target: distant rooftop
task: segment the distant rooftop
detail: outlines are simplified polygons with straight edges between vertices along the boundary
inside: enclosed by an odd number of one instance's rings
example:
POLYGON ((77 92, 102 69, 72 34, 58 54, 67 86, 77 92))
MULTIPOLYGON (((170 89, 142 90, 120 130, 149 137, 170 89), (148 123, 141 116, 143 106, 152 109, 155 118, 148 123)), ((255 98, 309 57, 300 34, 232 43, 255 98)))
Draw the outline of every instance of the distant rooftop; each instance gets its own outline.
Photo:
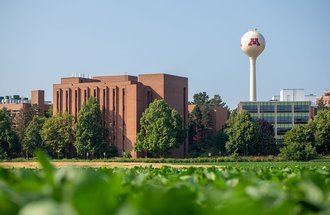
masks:
POLYGON ((27 103, 31 103, 31 101, 28 97, 24 97, 19 95, 14 95, 10 96, 0 96, 0 104, 16 104, 27 103))

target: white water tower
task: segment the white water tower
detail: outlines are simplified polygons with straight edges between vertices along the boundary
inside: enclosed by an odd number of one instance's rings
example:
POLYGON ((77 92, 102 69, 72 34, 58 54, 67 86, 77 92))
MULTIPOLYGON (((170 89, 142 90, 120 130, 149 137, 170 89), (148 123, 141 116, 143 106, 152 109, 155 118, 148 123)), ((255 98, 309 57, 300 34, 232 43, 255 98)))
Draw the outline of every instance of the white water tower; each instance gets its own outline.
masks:
POLYGON ((244 53, 249 57, 250 63, 250 101, 256 101, 256 61, 257 57, 261 54, 265 47, 265 40, 262 34, 256 31, 258 30, 254 29, 250 31, 249 31, 242 36, 241 41, 241 48, 244 53))

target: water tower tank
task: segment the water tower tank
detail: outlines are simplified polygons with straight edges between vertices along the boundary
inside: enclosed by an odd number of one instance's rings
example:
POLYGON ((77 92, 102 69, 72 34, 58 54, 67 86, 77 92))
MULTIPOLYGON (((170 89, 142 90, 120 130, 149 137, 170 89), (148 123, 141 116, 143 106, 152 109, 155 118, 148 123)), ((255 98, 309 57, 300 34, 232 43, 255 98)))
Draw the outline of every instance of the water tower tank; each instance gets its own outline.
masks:
POLYGON ((241 39, 241 43, 240 45, 243 52, 249 57, 250 63, 250 101, 256 101, 256 61, 257 57, 261 54, 265 47, 265 40, 262 34, 260 33, 255 29, 253 29, 244 34, 241 39))

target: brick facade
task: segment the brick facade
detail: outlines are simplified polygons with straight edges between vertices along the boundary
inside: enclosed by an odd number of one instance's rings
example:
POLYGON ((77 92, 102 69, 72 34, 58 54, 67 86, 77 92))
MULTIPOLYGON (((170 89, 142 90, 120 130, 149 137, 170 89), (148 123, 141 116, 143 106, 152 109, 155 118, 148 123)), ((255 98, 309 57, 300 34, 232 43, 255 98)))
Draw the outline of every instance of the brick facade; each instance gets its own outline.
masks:
MULTIPOLYGON (((90 96, 96 97, 100 106, 103 125, 109 130, 109 143, 116 146, 119 155, 123 155, 123 153, 130 153, 134 158, 143 156, 134 152, 134 147, 139 129, 139 122, 143 112, 154 99, 163 99, 168 103, 170 107, 174 108, 182 115, 185 126, 187 128, 188 109, 188 79, 184 77, 180 77, 166 74, 145 74, 137 77, 125 75, 123 76, 99 76, 91 79, 78 77, 62 78, 60 84, 53 84, 53 114, 60 112, 67 112, 75 117, 75 121, 83 104, 87 101, 90 96)), ((173 150, 171 157, 184 157, 187 153, 187 141, 178 149, 173 150)))

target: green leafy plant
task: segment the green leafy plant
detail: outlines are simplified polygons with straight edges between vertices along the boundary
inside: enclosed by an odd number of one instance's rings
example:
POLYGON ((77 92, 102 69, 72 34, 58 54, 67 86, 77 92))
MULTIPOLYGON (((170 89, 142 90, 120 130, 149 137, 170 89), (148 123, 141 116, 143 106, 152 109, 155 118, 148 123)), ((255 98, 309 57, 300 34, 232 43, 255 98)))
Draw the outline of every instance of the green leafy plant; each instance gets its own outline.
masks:
POLYGON ((70 215, 79 214, 83 215, 92 214, 98 215, 109 214, 123 214, 127 215, 144 214, 193 214, 252 214, 329 214, 330 210, 330 167, 329 163, 265 163, 236 163, 235 166, 204 168, 177 168, 165 167, 160 168, 144 167, 137 167, 129 169, 90 169, 67 168, 59 169, 54 168, 45 154, 39 150, 36 155, 42 169, 0 169, 0 208, 1 214, 59 214, 70 215))

